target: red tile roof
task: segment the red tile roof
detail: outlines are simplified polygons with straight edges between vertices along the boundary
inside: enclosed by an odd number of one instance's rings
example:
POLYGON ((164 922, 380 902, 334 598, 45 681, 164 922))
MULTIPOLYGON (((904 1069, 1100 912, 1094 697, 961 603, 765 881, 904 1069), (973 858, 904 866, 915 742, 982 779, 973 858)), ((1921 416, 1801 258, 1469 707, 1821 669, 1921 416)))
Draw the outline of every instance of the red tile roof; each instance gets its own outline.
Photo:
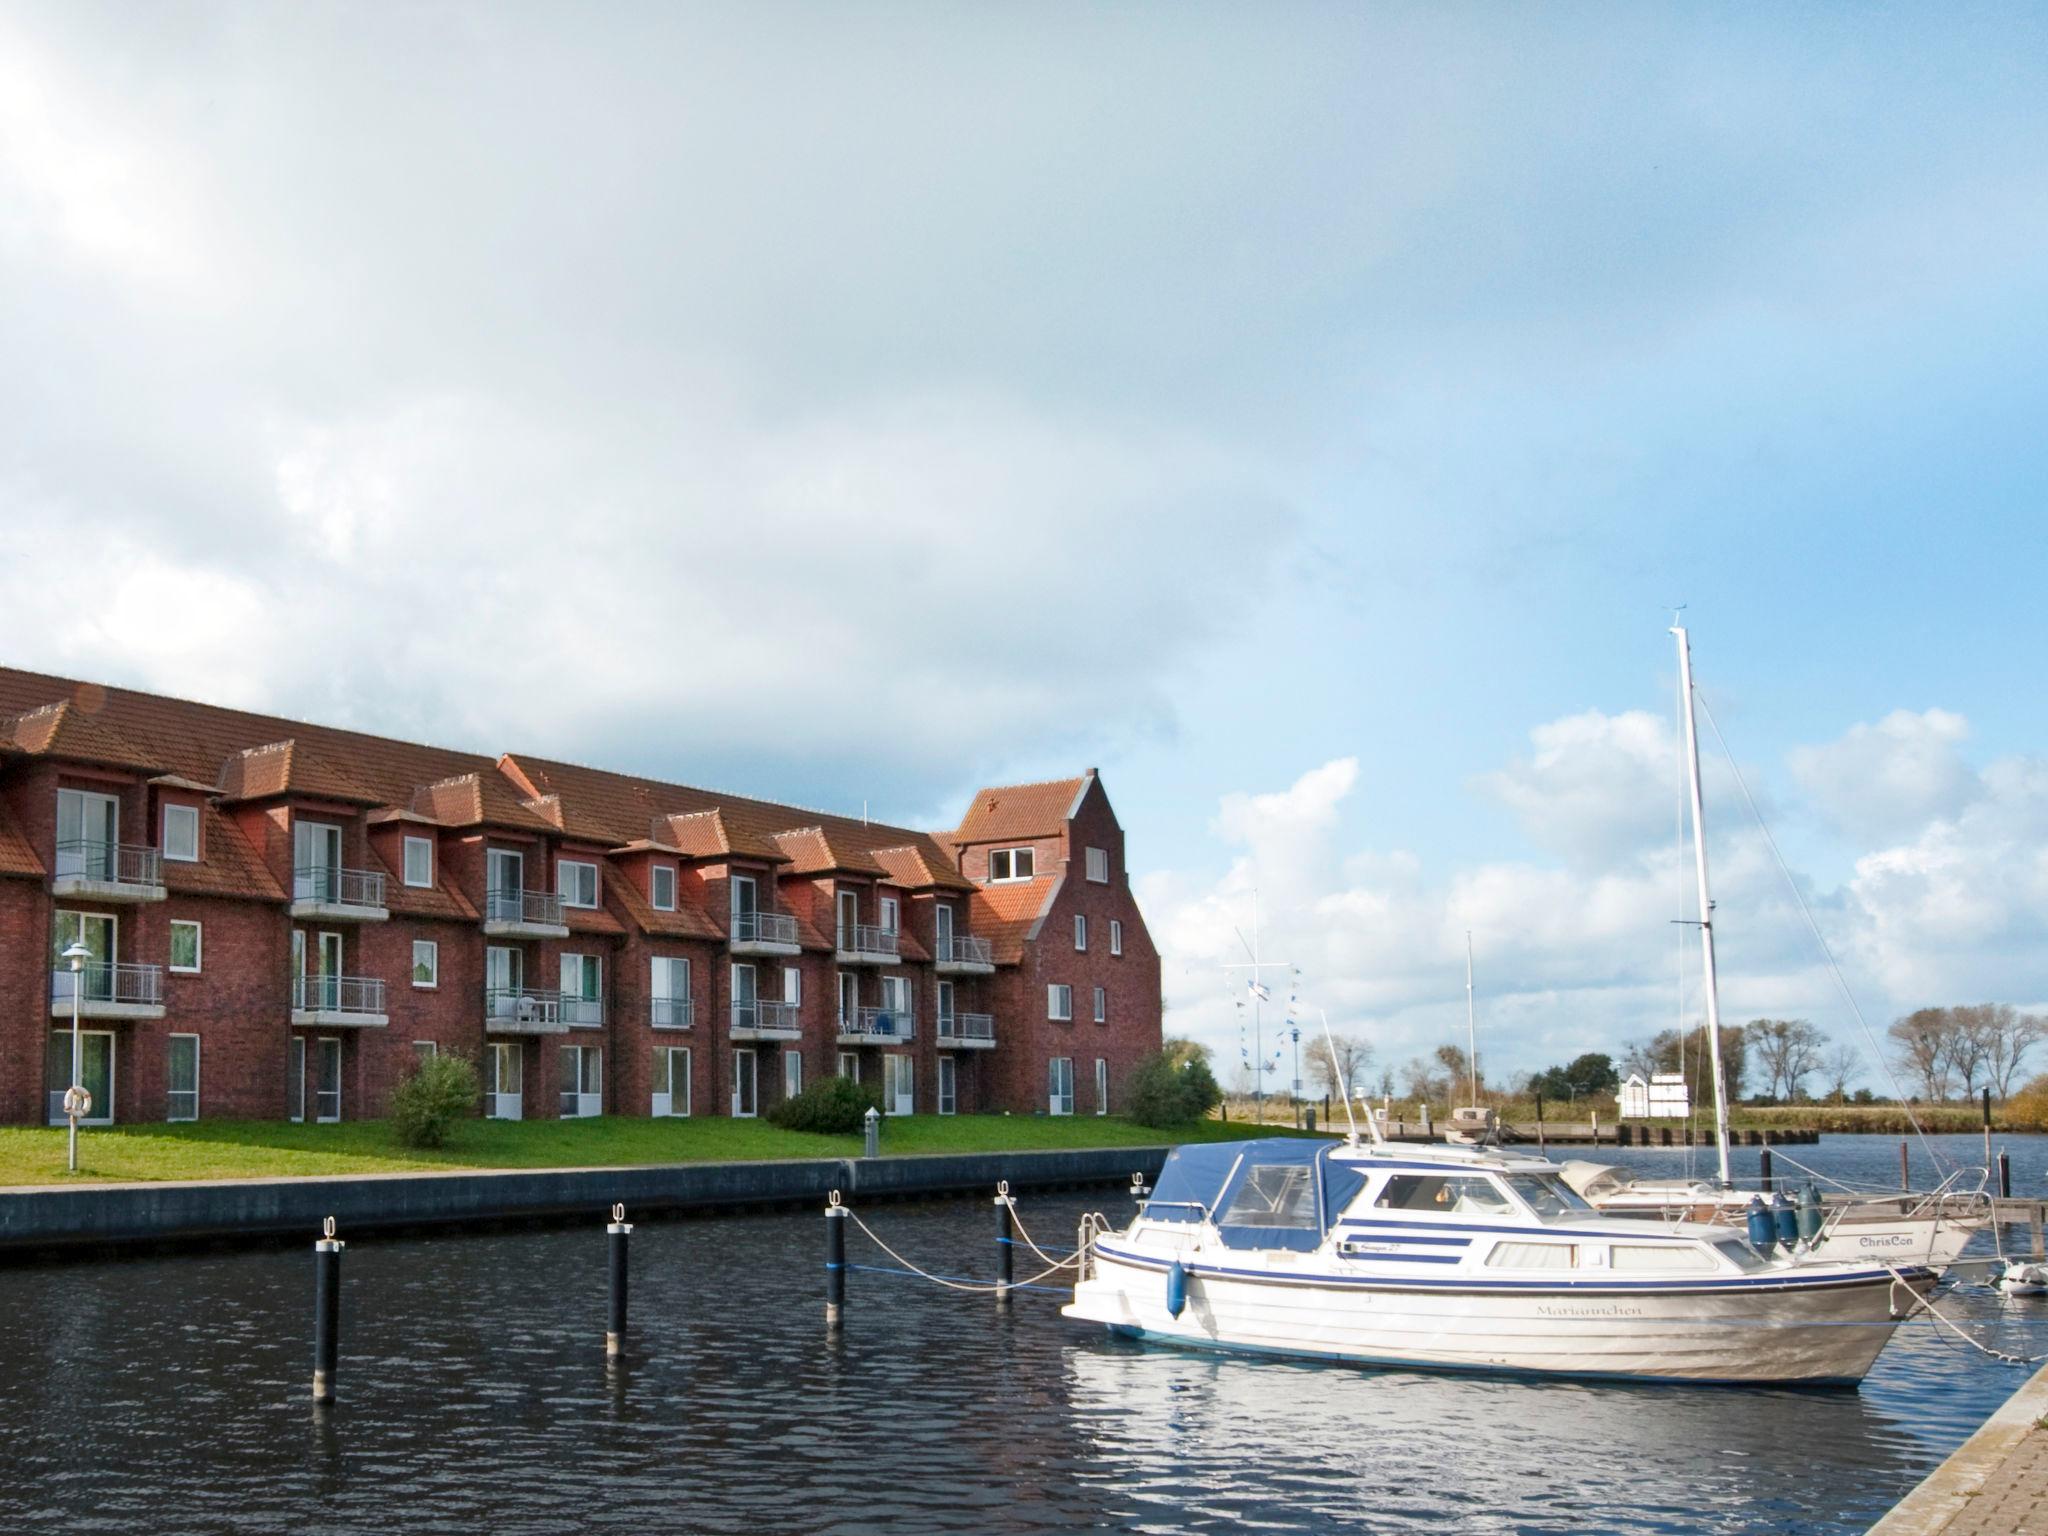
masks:
POLYGON ((626 930, 616 917, 602 908, 595 909, 564 907, 564 922, 572 934, 591 934, 607 936, 622 936, 626 930))
POLYGON ((1025 942, 1039 925, 1062 881, 1059 875, 1047 875, 1031 881, 979 887, 970 899, 970 932, 990 939, 996 962, 1003 965, 1021 962, 1025 942))
POLYGON ((881 866, 890 882, 907 890, 942 889, 970 892, 975 887, 947 862, 929 857, 924 849, 913 844, 899 847, 879 849, 873 855, 875 862, 881 866))
POLYGON ((373 848, 371 858, 386 874, 386 906, 391 913, 403 916, 435 918, 475 923, 480 915, 472 904, 455 888, 438 882, 438 859, 436 863, 437 884, 428 887, 412 886, 403 883, 402 870, 391 867, 373 848))
POLYGON ((773 840, 790 857, 792 874, 815 874, 842 872, 877 878, 885 877, 887 872, 870 854, 829 837, 822 827, 812 826, 776 833, 773 840))
POLYGON ((24 709, 0 721, 0 742, 26 755, 47 757, 145 771, 159 769, 167 765, 134 744, 109 723, 94 716, 74 700, 67 698, 24 709))
POLYGON ((731 825, 721 809, 714 808, 687 813, 674 813, 654 819, 651 826, 652 837, 665 839, 678 851, 693 858, 735 857, 773 863, 787 863, 790 857, 771 839, 731 825))
POLYGON ((552 831, 560 829, 516 798, 512 787, 496 771, 474 771, 420 786, 411 797, 410 809, 450 828, 486 826, 529 831, 552 831))
POLYGON ((20 877, 40 880, 45 874, 44 867, 4 799, 0 799, 0 877, 20 877))
POLYGON ((279 902, 287 900, 286 892, 237 825, 210 803, 201 809, 203 859, 195 863, 169 859, 162 860, 163 882, 168 890, 182 894, 241 898, 279 902))
POLYGON ((273 798, 290 794, 363 805, 379 805, 380 797, 323 758, 318 751, 301 745, 295 737, 244 749, 227 757, 221 767, 217 786, 223 799, 232 802, 273 798))
POLYGON ((672 912, 655 909, 628 879, 613 879, 606 882, 607 896, 624 914, 628 924, 652 936, 722 942, 726 935, 713 920, 679 893, 677 910, 672 912))
POLYGON ((1047 837, 1061 833, 1088 783, 1095 777, 1092 769, 1084 777, 1021 785, 989 787, 977 792, 950 839, 954 845, 1047 837))

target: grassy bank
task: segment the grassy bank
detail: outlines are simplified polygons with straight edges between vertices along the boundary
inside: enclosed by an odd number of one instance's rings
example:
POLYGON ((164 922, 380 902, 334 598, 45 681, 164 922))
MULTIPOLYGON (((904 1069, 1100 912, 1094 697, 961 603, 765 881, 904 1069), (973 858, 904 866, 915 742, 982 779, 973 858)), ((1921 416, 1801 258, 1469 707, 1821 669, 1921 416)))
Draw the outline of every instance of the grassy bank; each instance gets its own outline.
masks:
MULTIPOLYGON (((67 1174, 64 1129, 0 1127, 0 1187, 58 1183, 267 1178, 444 1170, 628 1166, 688 1162, 858 1156, 862 1139, 787 1132, 759 1120, 601 1118, 568 1121, 465 1121, 453 1129, 447 1146, 430 1150, 402 1148, 387 1123, 372 1121, 329 1125, 228 1121, 89 1129, 81 1132, 81 1173, 67 1174)), ((922 1116, 887 1121, 883 1139, 884 1155, 1161 1145, 1193 1140, 1235 1139, 1253 1133, 1252 1128, 1215 1121, 1167 1132, 1116 1117, 922 1116)))

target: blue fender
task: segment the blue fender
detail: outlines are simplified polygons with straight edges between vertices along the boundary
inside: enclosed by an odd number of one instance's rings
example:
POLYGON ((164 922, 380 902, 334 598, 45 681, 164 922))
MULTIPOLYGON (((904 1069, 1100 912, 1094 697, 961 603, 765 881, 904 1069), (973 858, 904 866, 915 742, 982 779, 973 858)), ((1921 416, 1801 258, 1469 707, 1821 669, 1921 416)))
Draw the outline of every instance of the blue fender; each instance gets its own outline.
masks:
POLYGON ((1186 1306, 1187 1274, 1181 1262, 1176 1258, 1168 1268, 1166 1276, 1166 1306, 1170 1316, 1177 1320, 1186 1306))

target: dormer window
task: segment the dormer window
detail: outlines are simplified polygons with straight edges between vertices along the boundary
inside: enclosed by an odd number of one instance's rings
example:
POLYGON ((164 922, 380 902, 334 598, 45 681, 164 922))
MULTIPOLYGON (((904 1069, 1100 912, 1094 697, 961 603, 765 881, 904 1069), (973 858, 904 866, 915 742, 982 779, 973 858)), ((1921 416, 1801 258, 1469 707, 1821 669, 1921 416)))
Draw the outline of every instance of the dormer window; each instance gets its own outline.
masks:
POLYGON ((992 849, 989 855, 988 876, 990 883, 1000 883, 1031 880, 1035 875, 1035 850, 1030 847, 992 849))
POLYGON ((558 862, 558 892, 565 906, 592 909, 597 906, 598 870, 595 863, 563 859, 558 862))
POLYGON ((677 891, 677 871, 673 865, 656 864, 651 867, 650 880, 650 903, 656 910, 671 912, 676 909, 677 891))
POLYGON ((192 805, 165 804, 162 809, 162 855, 165 860, 193 862, 199 859, 199 810, 192 805))
POLYGON ((1090 882, 1101 883, 1109 883, 1109 863, 1107 850, 1089 846, 1086 850, 1086 877, 1090 882))
POLYGON ((403 882, 407 887, 428 888, 434 884, 433 854, 435 845, 430 838, 407 835, 403 841, 403 882))

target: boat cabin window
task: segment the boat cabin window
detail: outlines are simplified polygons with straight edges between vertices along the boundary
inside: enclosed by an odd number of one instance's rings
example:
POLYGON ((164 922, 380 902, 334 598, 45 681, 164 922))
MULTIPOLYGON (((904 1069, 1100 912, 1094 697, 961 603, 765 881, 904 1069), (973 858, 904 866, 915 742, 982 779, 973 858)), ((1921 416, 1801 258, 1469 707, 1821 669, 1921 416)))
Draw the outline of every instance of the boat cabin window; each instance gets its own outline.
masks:
POLYGON ((1313 1171, 1308 1165, 1274 1165, 1249 1168, 1217 1222, 1221 1227, 1280 1228, 1320 1231, 1320 1222, 1316 1208, 1313 1171))
POLYGON ((1664 1271, 1697 1270, 1701 1268, 1701 1257, 1691 1244, 1651 1245, 1636 1245, 1617 1243, 1611 1249, 1611 1267, 1616 1271, 1664 1271))
POLYGON ((1575 1267, 1577 1260, 1576 1245, 1559 1243, 1500 1242, 1493 1247, 1486 1261, 1489 1267, 1508 1267, 1530 1269, 1559 1269, 1575 1267))
POLYGON ((1714 1243, 1715 1249, 1738 1268, 1746 1271, 1766 1267, 1766 1261, 1759 1256, 1741 1239, 1724 1239, 1714 1243))
POLYGON ((1589 1215, 1593 1208, 1554 1175, 1524 1174, 1510 1174, 1506 1176, 1507 1185, 1541 1218, 1546 1219, 1589 1215))
POLYGON ((1514 1214, 1514 1207, 1503 1192, 1488 1177, 1445 1175, 1394 1175, 1389 1178, 1374 1203, 1380 1209, 1433 1212, 1440 1214, 1514 1214))

